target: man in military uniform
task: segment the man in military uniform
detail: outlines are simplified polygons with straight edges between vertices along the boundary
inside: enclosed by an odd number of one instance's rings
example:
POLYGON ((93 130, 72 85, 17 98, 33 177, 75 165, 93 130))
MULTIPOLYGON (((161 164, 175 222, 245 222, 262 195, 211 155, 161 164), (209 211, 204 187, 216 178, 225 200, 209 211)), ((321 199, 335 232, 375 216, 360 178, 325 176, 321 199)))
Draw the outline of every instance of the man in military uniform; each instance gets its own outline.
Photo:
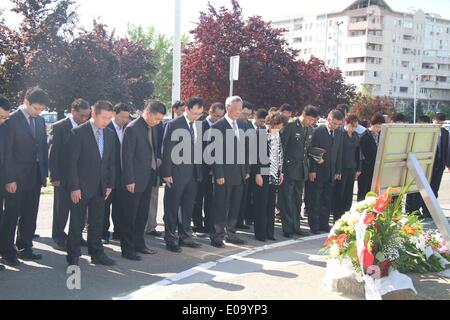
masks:
POLYGON ((294 121, 289 123, 281 132, 281 138, 283 146, 284 158, 284 181, 280 188, 279 201, 283 232, 286 238, 291 238, 293 234, 302 235, 308 234, 300 230, 300 226, 299 201, 301 206, 301 200, 295 199, 302 195, 305 182, 308 178, 309 171, 308 156, 308 152, 312 139, 313 131, 312 127, 317 121, 319 116, 319 112, 317 108, 312 106, 306 106, 301 116, 294 121))

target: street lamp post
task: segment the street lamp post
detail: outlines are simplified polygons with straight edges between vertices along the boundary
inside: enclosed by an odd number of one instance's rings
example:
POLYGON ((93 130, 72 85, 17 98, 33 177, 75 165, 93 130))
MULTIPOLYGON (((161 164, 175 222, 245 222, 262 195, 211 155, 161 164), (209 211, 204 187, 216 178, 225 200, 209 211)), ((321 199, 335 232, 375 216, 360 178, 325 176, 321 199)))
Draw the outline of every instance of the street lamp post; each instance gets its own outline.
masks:
POLYGON ((413 100, 414 108, 414 124, 418 123, 417 122, 417 84, 418 78, 422 77, 425 74, 423 73, 419 75, 415 75, 414 82, 414 102, 413 100))
POLYGON ((337 29, 336 44, 336 67, 340 66, 339 65, 339 48, 340 30, 340 26, 345 22, 339 21, 337 21, 336 24, 337 29))
POLYGON ((181 99, 181 0, 174 0, 175 8, 175 17, 174 28, 173 51, 173 69, 172 92, 172 104, 181 99))

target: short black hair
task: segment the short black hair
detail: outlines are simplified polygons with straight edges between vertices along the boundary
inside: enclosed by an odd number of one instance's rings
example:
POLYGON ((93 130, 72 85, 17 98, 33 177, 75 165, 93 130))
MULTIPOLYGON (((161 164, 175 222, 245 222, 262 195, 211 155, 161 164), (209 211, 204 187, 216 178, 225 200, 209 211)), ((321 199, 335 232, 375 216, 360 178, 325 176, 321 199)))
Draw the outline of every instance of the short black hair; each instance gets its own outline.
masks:
POLYGON ((353 115, 348 115, 345 119, 345 123, 349 124, 353 124, 359 122, 359 118, 356 115, 352 114, 353 115))
POLYGON ((386 122, 386 120, 382 113, 375 113, 372 117, 370 121, 370 123, 373 127, 373 125, 385 124, 386 122))
POLYGON ((131 112, 131 108, 127 104, 120 102, 121 103, 117 103, 114 107, 114 111, 117 115, 118 114, 122 112, 126 112, 130 113, 131 112))
POLYGON ((249 109, 253 111, 255 107, 254 104, 248 101, 243 101, 243 108, 249 109))
POLYGON ((25 99, 31 104, 41 104, 47 106, 51 105, 50 104, 50 100, 48 95, 44 90, 37 86, 29 88, 26 92, 25 97, 25 99))
POLYGON ((289 104, 286 103, 284 104, 280 107, 280 112, 293 112, 293 107, 289 104))
POLYGON ((426 115, 423 115, 419 117, 418 120, 419 123, 426 123, 431 124, 432 122, 430 117, 426 115))
POLYGON ((268 111, 265 109, 258 109, 256 112, 256 118, 259 119, 266 119, 268 116, 268 111))
POLYGON ((172 109, 180 109, 181 107, 185 107, 186 105, 186 103, 182 101, 177 101, 172 105, 172 109))
POLYGON ((320 113, 318 108, 317 107, 310 105, 308 105, 304 108, 303 113, 305 116, 309 116, 315 118, 319 118, 320 113))
POLYGON ((203 99, 199 97, 194 96, 189 99, 187 103, 187 108, 190 110, 192 110, 194 106, 198 105, 200 107, 204 107, 205 103, 204 99, 203 99))
POLYGON ((341 111, 344 115, 349 112, 350 108, 348 104, 340 104, 336 106, 336 110, 337 110, 341 111))
POLYGON ((77 112, 81 110, 86 110, 90 109, 90 103, 85 100, 80 98, 74 100, 71 105, 71 109, 77 111, 77 112))
POLYGON ((330 117, 334 120, 342 121, 344 119, 344 115, 341 111, 334 109, 336 110, 332 110, 329 114, 330 117))
POLYGON ((220 102, 215 102, 217 103, 213 103, 210 108, 213 112, 216 110, 220 110, 224 111, 225 110, 225 106, 224 104, 220 102))
POLYGON ((402 113, 398 113, 394 114, 391 118, 391 120, 395 123, 402 123, 406 122, 406 116, 402 113))
POLYGON ((96 115, 100 115, 101 111, 105 110, 103 111, 111 112, 113 111, 113 107, 112 103, 106 100, 102 100, 98 101, 94 104, 93 109, 96 115))
POLYGON ((159 113, 163 115, 167 114, 166 113, 166 109, 165 105, 161 102, 157 100, 152 99, 148 101, 146 106, 144 110, 145 111, 155 114, 159 113))
POLYGON ((439 112, 434 115, 434 120, 441 121, 446 121, 446 115, 443 113, 439 112))
POLYGON ((9 100, 5 97, 4 96, 0 96, 0 108, 1 108, 6 111, 10 111, 12 109, 12 105, 9 100))

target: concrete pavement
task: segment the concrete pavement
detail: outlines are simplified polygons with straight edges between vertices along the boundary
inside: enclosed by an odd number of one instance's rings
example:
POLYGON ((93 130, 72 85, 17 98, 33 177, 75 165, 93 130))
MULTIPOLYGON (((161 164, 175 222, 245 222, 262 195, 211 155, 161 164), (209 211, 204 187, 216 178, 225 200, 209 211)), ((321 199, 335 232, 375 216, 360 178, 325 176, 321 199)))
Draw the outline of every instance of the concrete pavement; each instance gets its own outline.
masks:
MULTIPOLYGON (((42 196, 37 232, 43 236, 35 241, 36 251, 44 255, 44 259, 38 263, 25 262, 17 269, 8 268, 6 272, 0 273, 0 299, 107 299, 125 298, 148 299, 192 299, 196 300, 213 299, 237 300, 242 299, 360 299, 330 292, 324 286, 325 262, 319 251, 326 236, 290 241, 282 238, 280 226, 276 227, 277 242, 268 242, 266 247, 262 247, 263 243, 255 241, 252 234, 243 232, 241 236, 249 242, 244 246, 227 245, 226 249, 217 249, 210 246, 208 239, 196 239, 204 245, 198 250, 184 248, 183 254, 174 254, 165 250, 163 238, 146 237, 147 245, 160 251, 157 255, 144 257, 142 262, 131 262, 120 258, 120 248, 116 242, 106 246, 106 252, 118 262, 118 266, 112 268, 90 265, 88 256, 83 256, 81 263, 81 290, 71 290, 67 289, 67 280, 65 254, 52 248, 51 232, 52 196, 42 196)), ((434 275, 419 279, 432 294, 438 288, 442 298, 450 297, 450 283, 444 278, 438 278, 434 275)), ((442 206, 450 217, 450 174, 446 173, 441 190, 440 199, 442 206)), ((158 218, 160 225, 158 230, 163 230, 161 200, 158 218)))

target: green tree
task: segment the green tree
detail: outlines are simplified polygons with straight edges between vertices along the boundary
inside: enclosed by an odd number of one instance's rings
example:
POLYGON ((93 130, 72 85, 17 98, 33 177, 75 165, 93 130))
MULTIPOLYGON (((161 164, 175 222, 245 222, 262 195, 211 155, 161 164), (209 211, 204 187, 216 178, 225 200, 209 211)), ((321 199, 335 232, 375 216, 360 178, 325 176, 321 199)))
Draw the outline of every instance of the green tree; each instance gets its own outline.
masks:
MULTIPOLYGON (((141 41, 145 49, 152 49, 154 58, 153 63, 157 70, 156 73, 146 75, 151 79, 154 84, 154 97, 162 101, 167 106, 171 106, 172 84, 173 47, 173 40, 164 34, 157 32, 156 28, 152 26, 145 30, 142 26, 128 25, 128 35, 131 41, 141 41)), ((183 34, 182 41, 182 47, 188 44, 188 36, 183 34)))

